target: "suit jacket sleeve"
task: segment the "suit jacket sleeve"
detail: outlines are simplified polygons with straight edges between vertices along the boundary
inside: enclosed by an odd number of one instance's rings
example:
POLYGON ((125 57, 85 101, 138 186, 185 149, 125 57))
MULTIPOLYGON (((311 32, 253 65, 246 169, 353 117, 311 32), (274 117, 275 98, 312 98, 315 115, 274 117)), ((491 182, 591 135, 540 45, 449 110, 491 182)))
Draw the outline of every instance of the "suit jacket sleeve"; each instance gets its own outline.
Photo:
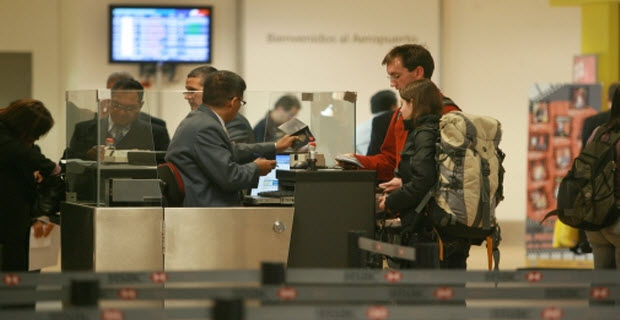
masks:
POLYGON ((217 185, 223 190, 233 192, 249 188, 257 183, 259 175, 258 166, 254 163, 248 163, 243 165, 236 163, 232 152, 230 143, 223 130, 214 126, 208 126, 199 131, 192 151, 198 160, 197 163, 200 169, 210 181, 217 185))
POLYGON ((276 150, 274 142, 265 142, 263 143, 253 143, 249 144, 243 143, 233 143, 235 155, 238 163, 244 164, 252 161, 258 157, 263 157, 269 159, 275 159, 276 150))

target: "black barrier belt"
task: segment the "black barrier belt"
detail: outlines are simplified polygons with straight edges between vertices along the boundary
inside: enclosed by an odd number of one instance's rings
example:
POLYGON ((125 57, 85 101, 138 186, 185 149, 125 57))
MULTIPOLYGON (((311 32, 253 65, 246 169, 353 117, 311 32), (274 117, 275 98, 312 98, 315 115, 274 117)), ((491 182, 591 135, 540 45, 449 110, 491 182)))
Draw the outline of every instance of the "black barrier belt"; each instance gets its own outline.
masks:
POLYGON ((0 273, 0 288, 7 287, 49 285, 64 285, 68 284, 73 280, 98 280, 103 285, 145 284, 146 285, 160 285, 163 283, 181 283, 185 282, 190 283, 202 282, 217 283, 227 282, 246 283, 260 283, 260 270, 216 270, 214 271, 202 271, 172 272, 154 271, 132 272, 111 272, 105 273, 83 272, 43 273, 0 273))
POLYGON ((396 245, 384 242, 378 241, 363 237, 359 237, 358 241, 358 245, 360 249, 371 252, 411 261, 416 261, 416 250, 412 247, 396 245))
MULTIPOLYGON (((511 307, 486 308, 480 307, 438 306, 396 306, 374 305, 342 306, 266 306, 245 308, 245 320, 316 320, 333 319, 344 320, 353 319, 376 320, 427 319, 431 320, 440 319, 539 319, 570 320, 595 319, 600 320, 617 319, 620 312, 620 307, 559 307, 555 306, 527 308, 511 307)), ((62 319, 99 320, 128 320, 191 319, 211 319, 211 308, 128 309, 115 309, 93 309, 71 310, 59 312, 0 312, 0 317, 4 319, 21 320, 58 320, 62 319)))
MULTIPOLYGON (((137 288, 130 287, 116 288, 104 288, 99 290, 99 299, 104 300, 209 300, 218 298, 256 300, 271 302, 308 302, 312 303, 323 302, 367 302, 435 302, 473 300, 481 299, 486 300, 607 300, 620 299, 620 287, 615 286, 577 287, 524 287, 502 288, 468 288, 460 286, 392 286, 388 285, 374 286, 307 286, 265 286, 261 288, 137 288)), ((27 303, 39 301, 68 301, 68 290, 23 290, 0 290, 0 304, 6 304, 27 303)))
MULTIPOLYGON (((574 284, 579 283, 590 284, 588 283, 620 284, 620 276, 617 270, 532 270, 492 272, 482 271, 422 270, 324 269, 287 269, 286 274, 286 282, 290 284, 348 284, 352 285, 385 284, 400 284, 404 285, 417 284, 450 284, 480 282, 494 283, 496 280, 500 283, 569 283, 574 284)), ((167 272, 130 272, 96 273, 71 272, 59 273, 0 273, 0 289, 14 289, 24 287, 69 285, 72 280, 99 280, 101 286, 146 285, 158 286, 162 284, 179 283, 260 283, 260 270, 238 270, 234 271, 167 272)))

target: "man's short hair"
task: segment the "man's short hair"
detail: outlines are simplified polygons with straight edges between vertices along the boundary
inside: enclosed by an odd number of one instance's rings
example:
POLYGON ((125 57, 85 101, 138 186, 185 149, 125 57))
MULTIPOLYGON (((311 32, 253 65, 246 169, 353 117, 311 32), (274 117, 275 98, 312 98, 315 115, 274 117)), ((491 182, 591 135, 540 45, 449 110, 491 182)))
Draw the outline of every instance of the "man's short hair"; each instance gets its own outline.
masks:
POLYGON ((203 66, 195 68, 188 73, 187 78, 200 78, 202 83, 205 80, 208 75, 214 72, 218 71, 215 67, 209 66, 203 66))
POLYGON ((611 103, 613 101, 614 95, 617 89, 620 88, 620 82, 614 82, 609 85, 608 92, 608 101, 611 103))
POLYGON ((143 101, 144 89, 142 85, 137 81, 133 79, 122 79, 118 81, 117 81, 112 88, 112 93, 114 93, 114 91, 127 90, 133 90, 137 91, 138 97, 138 101, 141 102, 143 101))
POLYGON ((295 107, 299 109, 301 108, 301 104, 300 102, 295 96, 291 95, 284 95, 278 99, 274 105, 274 109, 278 107, 278 106, 282 108, 283 110, 288 111, 289 111, 295 107))
POLYGON ((235 73, 230 71, 223 70, 221 71, 216 71, 211 73, 204 79, 203 90, 203 103, 208 106, 219 107, 223 106, 231 99, 235 97, 242 98, 246 87, 246 83, 240 76, 235 73))
POLYGON ((106 84, 108 84, 112 83, 112 86, 118 81, 123 79, 128 80, 132 80, 134 79, 133 76, 129 73, 125 71, 121 71, 123 72, 115 72, 109 75, 107 79, 106 84))
POLYGON ((434 71, 434 61, 429 51, 421 45, 417 44, 407 44, 403 45, 397 46, 390 50, 383 60, 381 65, 385 65, 391 62, 398 57, 402 58, 403 66, 410 71, 412 71, 420 65, 424 70, 424 77, 430 79, 434 71))
POLYGON ((373 95, 370 100, 371 108, 371 113, 374 114, 385 111, 389 111, 393 106, 397 105, 397 99, 396 95, 393 91, 389 90, 382 90, 373 95))

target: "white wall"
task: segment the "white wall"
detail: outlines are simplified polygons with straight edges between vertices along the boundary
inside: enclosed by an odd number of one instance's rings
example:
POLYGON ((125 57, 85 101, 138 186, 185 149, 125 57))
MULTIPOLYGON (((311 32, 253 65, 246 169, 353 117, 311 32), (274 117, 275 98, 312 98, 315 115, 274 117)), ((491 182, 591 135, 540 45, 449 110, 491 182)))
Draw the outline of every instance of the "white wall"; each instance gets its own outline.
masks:
MULTIPOLYGON (((39 143, 44 153, 56 159, 60 156, 56 143, 64 137, 62 127, 63 119, 57 115, 61 113, 60 100, 61 102, 61 87, 59 76, 60 70, 59 66, 60 56, 58 8, 58 0, 32 0, 24 1, 0 0, 0 51, 17 52, 32 52, 32 98, 41 100, 50 110, 58 124, 39 143)), ((2 77, 8 77, 12 75, 0 72, 2 77)))
MULTIPOLYGON (((48 135, 39 142, 44 153, 52 159, 59 159, 66 143, 65 136, 65 120, 64 94, 66 90, 85 90, 105 87, 105 80, 110 73, 117 71, 128 71, 138 78, 139 68, 134 64, 108 64, 108 4, 175 4, 171 1, 163 0, 27 0, 20 1, 0 0, 0 51, 29 51, 33 53, 33 97, 43 101, 52 113, 57 123, 48 135)), ((184 0, 182 5, 207 4, 214 6, 213 63, 218 68, 235 70, 237 62, 236 19, 237 2, 228 0, 184 0)), ((182 98, 177 102, 165 104, 158 115, 168 120, 170 127, 170 136, 189 108, 182 98)), ((161 90, 183 90, 186 74, 197 65, 182 65, 176 69, 176 75, 172 81, 164 78, 161 90)))
POLYGON ((485 114, 495 117, 502 122, 504 135, 501 145, 507 156, 504 165, 506 169, 505 193, 506 199, 499 207, 498 217, 507 220, 524 220, 526 209, 527 143, 528 129, 528 95, 530 86, 537 82, 570 82, 572 78, 572 57, 580 52, 580 9, 576 7, 549 7, 549 0, 503 0, 499 1, 477 0, 443 0, 443 57, 442 90, 467 112, 485 114))
MULTIPOLYGON (((356 122, 360 123, 370 117, 369 99, 377 91, 389 88, 389 84, 382 61, 386 53, 393 47, 403 43, 415 41, 426 45, 432 53, 439 55, 440 33, 440 0, 411 1, 393 0, 325 0, 303 1, 277 0, 245 0, 243 9, 244 27, 244 47, 243 74, 250 90, 293 91, 354 91, 358 93, 356 122)), ((246 115, 252 125, 264 116, 265 108, 251 108, 249 104, 246 115)), ((440 73, 438 69, 434 80, 438 81, 440 73)))
MULTIPOLYGON (((99 88, 105 88, 105 80, 110 73, 117 71, 128 71, 136 77, 139 77, 139 67, 133 64, 108 64, 108 10, 109 4, 149 4, 174 5, 174 2, 162 0, 61 0, 61 7, 63 46, 63 70, 67 77, 63 80, 65 90, 81 90, 99 88)), ((212 42, 213 50, 212 65, 220 69, 236 70, 236 55, 237 49, 236 36, 237 32, 236 17, 236 2, 228 0, 185 0, 179 5, 211 5, 213 9, 213 35, 212 42)), ((156 103, 159 99, 148 99, 147 103, 150 113, 165 119, 171 138, 178 124, 189 111, 189 107, 181 94, 168 93, 163 95, 160 105, 156 103)), ((174 78, 170 81, 165 74, 160 85, 159 90, 174 90, 183 91, 187 72, 200 65, 185 64, 177 67, 174 78)), ((155 90, 157 82, 154 76, 149 79, 152 85, 151 89, 155 90)))

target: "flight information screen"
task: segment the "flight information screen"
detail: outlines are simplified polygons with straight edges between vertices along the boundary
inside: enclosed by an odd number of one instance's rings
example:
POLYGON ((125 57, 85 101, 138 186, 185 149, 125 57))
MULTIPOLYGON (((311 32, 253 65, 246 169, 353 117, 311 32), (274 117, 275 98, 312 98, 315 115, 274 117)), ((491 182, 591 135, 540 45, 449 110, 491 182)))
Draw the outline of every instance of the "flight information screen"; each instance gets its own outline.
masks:
POLYGON ((188 63, 211 63, 212 7, 178 7, 110 6, 110 62, 124 63, 135 62, 165 62, 188 63))

